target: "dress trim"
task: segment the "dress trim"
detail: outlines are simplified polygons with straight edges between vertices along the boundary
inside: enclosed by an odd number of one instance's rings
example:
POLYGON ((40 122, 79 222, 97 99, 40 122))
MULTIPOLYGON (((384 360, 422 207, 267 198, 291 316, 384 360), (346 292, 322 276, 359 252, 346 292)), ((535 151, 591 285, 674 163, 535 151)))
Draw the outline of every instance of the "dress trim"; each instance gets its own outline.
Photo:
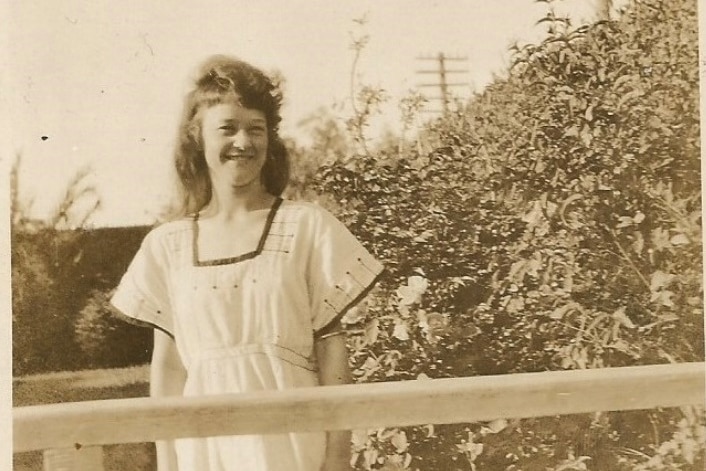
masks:
POLYGON ((234 264, 254 258, 262 252, 266 242, 274 219, 277 212, 283 201, 282 197, 277 197, 270 209, 268 216, 256 249, 253 251, 234 257, 223 258, 203 261, 199 260, 198 249, 198 213, 195 214, 192 220, 193 231, 192 232, 192 257, 194 266, 203 267, 234 264))
POLYGON ((353 299, 349 303, 344 306, 342 310, 323 327, 317 330, 315 330, 314 335, 315 340, 318 340, 332 333, 334 329, 349 310, 357 304, 370 293, 370 292, 381 278, 385 272, 384 268, 383 270, 376 274, 372 281, 353 299))
POLYGON ((136 326, 141 327, 151 328, 159 330, 167 335, 174 340, 175 336, 171 332, 159 325, 142 319, 138 319, 134 317, 129 316, 124 313, 116 307, 109 303, 108 306, 111 313, 114 317, 132 325, 136 326))

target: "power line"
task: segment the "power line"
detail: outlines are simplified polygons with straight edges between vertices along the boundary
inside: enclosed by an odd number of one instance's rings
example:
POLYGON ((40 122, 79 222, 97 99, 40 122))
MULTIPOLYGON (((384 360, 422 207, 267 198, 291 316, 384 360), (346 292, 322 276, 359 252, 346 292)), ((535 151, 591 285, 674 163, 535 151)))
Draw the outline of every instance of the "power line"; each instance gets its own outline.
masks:
POLYGON ((447 113, 449 104, 449 87, 469 86, 468 82, 448 82, 448 75, 453 74, 468 73, 468 69, 447 69, 447 62, 467 62, 468 58, 464 56, 448 56, 441 52, 435 56, 418 56, 416 60, 422 60, 427 61, 432 60, 438 62, 438 69, 434 70, 424 69, 415 71, 419 74, 438 74, 439 78, 439 83, 425 83, 418 85, 421 87, 439 87, 441 97, 433 97, 436 99, 440 99, 442 103, 443 113, 447 113))

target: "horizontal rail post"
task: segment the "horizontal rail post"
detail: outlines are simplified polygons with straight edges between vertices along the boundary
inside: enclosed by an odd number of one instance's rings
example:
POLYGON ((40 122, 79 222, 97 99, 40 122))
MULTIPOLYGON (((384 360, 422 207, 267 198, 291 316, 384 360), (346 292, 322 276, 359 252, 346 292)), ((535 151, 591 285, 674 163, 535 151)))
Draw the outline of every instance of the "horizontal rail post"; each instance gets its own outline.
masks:
POLYGON ((20 407, 14 409, 14 452, 20 452, 40 449, 154 441, 160 439, 242 434, 258 434, 432 424, 460 423, 508 418, 523 418, 618 410, 629 410, 704 404, 704 363, 679 364, 515 374, 447 379, 425 380, 319 387, 213 396, 122 399, 20 407))

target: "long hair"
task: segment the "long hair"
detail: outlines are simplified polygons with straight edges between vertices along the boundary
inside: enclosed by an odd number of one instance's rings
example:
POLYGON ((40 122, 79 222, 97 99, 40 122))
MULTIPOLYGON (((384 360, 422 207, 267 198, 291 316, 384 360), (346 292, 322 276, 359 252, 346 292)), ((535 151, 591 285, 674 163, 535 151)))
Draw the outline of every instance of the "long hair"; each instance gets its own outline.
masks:
POLYGON ((265 115, 268 139, 268 154, 261 173, 263 185, 268 192, 275 196, 280 196, 288 183, 290 170, 287 150, 278 133, 281 119, 280 112, 282 101, 282 94, 279 86, 262 71, 243 61, 229 56, 217 55, 209 58, 201 65, 193 88, 186 96, 178 131, 178 137, 174 154, 174 160, 180 195, 179 207, 176 211, 176 216, 182 216, 198 212, 210 201, 212 194, 212 187, 201 138, 201 123, 198 113, 200 109, 229 101, 237 95, 244 107, 261 111, 265 115))

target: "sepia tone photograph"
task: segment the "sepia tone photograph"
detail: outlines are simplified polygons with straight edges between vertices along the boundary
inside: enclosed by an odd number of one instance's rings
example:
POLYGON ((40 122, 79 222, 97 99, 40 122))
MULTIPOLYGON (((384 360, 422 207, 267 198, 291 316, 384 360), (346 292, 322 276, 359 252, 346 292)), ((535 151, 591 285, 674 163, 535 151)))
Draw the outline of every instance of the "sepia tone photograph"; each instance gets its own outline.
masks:
POLYGON ((8 1, 8 15, 6 89, 10 138, 2 153, 8 182, 7 335, 7 466, 16 471, 405 471, 701 471, 706 465, 700 83, 706 61, 698 43, 703 14, 699 0, 471 0, 444 2, 415 0, 98 2, 79 0, 8 1))

